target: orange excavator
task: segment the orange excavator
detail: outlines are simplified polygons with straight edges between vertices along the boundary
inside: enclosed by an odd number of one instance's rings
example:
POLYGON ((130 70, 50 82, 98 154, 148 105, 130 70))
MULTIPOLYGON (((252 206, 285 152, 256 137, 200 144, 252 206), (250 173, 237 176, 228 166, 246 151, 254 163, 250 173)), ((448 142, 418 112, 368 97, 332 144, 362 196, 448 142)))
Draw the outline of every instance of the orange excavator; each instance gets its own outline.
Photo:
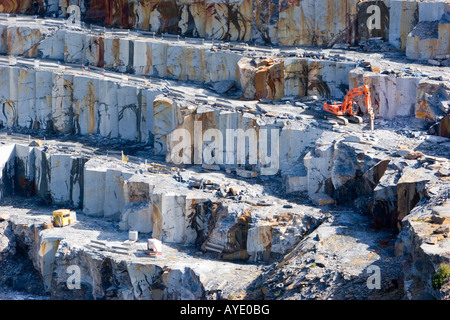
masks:
POLYGON ((370 128, 373 132, 374 128, 374 115, 371 100, 369 87, 367 85, 363 85, 348 92, 344 99, 343 103, 324 103, 324 110, 336 116, 338 122, 344 125, 348 125, 349 122, 356 123, 362 123, 363 121, 361 117, 357 116, 354 110, 354 106, 358 103, 353 99, 358 96, 364 95, 365 99, 365 103, 369 114, 370 120, 370 128))

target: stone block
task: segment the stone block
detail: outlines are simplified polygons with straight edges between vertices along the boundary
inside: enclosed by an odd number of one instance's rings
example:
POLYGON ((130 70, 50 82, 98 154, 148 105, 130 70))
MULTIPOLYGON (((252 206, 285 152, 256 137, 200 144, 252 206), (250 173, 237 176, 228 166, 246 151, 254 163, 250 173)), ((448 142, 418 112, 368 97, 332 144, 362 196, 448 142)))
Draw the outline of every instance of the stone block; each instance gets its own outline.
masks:
POLYGON ((426 22, 437 21, 441 20, 442 17, 446 10, 446 7, 450 8, 448 2, 444 0, 439 1, 439 0, 438 1, 434 1, 422 2, 419 3, 419 22, 426 22))
MULTIPOLYGON (((73 164, 74 160, 71 155, 65 154, 53 154, 49 157, 50 179, 50 186, 49 190, 52 203, 62 205, 69 205, 71 201, 73 188, 72 187, 72 180, 73 182, 72 172, 73 164)), ((82 185, 78 185, 76 192, 78 196, 78 200, 76 204, 79 205, 80 203, 80 192, 82 189, 82 185)), ((78 170, 77 175, 81 174, 78 170)), ((82 169, 81 172, 82 175, 82 169)))
POLYGON ((286 96, 290 96, 303 97, 307 95, 308 89, 308 64, 305 59, 293 58, 289 58, 284 60, 285 69, 284 94, 286 96))
POLYGON ((65 53, 66 34, 66 30, 60 29, 44 38, 38 45, 38 54, 43 57, 41 58, 61 61, 64 61, 65 57, 64 53, 65 53))
POLYGON ((119 137, 119 122, 118 99, 118 84, 114 82, 110 81, 102 81, 98 86, 98 117, 99 115, 98 124, 98 130, 99 134, 103 137, 108 137, 113 139, 119 137))
POLYGON ((247 241, 247 251, 249 255, 249 261, 268 261, 270 257, 271 248, 272 240, 272 225, 261 225, 252 227, 248 230, 247 241))
POLYGON ((389 34, 389 43, 398 49, 403 51, 406 49, 407 39, 408 34, 411 32, 418 21, 419 11, 419 1, 415 0, 414 1, 392 0, 390 3, 390 11, 389 34))
POLYGON ((17 124, 18 114, 17 106, 17 102, 18 96, 17 97, 18 86, 17 86, 20 70, 19 68, 15 67, 4 67, 0 69, 0 81, 5 84, 0 92, 0 102, 1 100, 3 105, 3 109, 0 115, 0 120, 5 127, 11 127, 17 124))
POLYGON ((101 68, 104 67, 105 63, 104 59, 105 51, 104 35, 92 34, 86 34, 86 50, 85 52, 86 62, 90 65, 101 68))
POLYGON ((133 176, 133 173, 122 170, 116 169, 107 169, 105 173, 105 191, 103 209, 103 214, 105 218, 119 219, 121 214, 125 212, 125 188, 124 186, 127 180, 133 176))
POLYGON ((104 215, 106 188, 106 168, 100 166, 96 163, 91 160, 91 161, 87 163, 84 172, 84 183, 85 183, 83 200, 84 198, 83 206, 83 210, 84 214, 91 216, 98 216, 103 217, 104 215))
POLYGON ((397 184, 397 201, 398 210, 397 208, 398 218, 399 222, 405 218, 417 204, 421 200, 425 190, 425 185, 434 178, 433 173, 422 168, 421 170, 408 168, 404 170, 397 184))
POLYGON ((117 89, 118 120, 118 132, 119 138, 129 141, 139 141, 140 129, 140 124, 141 118, 140 113, 141 111, 138 99, 138 89, 136 87, 127 85, 120 85, 117 89))
POLYGON ((73 95, 74 91, 73 82, 73 75, 69 74, 58 73, 54 73, 52 81, 53 82, 52 97, 52 119, 53 129, 57 132, 66 134, 67 133, 72 133, 74 128, 73 109, 73 95))
POLYGON ((21 69, 19 72, 17 86, 17 125, 27 128, 32 129, 40 128, 40 124, 35 124, 36 119, 36 105, 35 101, 36 95, 36 78, 35 71, 31 69, 21 69))
POLYGON ((140 233, 153 233, 152 235, 155 239, 154 226, 154 220, 153 216, 154 206, 152 195, 154 187, 149 181, 146 181, 139 177, 134 178, 132 177, 125 182, 124 187, 124 193, 125 203, 124 212, 121 216, 120 228, 123 230, 130 230, 137 231, 140 233))
POLYGON ((238 65, 239 60, 243 57, 241 54, 230 52, 215 52, 205 51, 206 68, 204 74, 206 83, 227 80, 233 80, 238 87, 240 86, 240 75, 238 65))
POLYGON ((35 97, 34 101, 35 105, 35 121, 33 127, 39 129, 53 130, 52 111, 52 102, 53 80, 53 74, 51 71, 35 70, 35 97))
POLYGON ((86 33, 79 31, 68 30, 64 36, 64 45, 65 43, 64 52, 64 61, 68 63, 80 64, 86 62, 86 33))
POLYGON ((86 76, 75 76, 73 80, 73 98, 74 128, 75 132, 82 135, 95 134, 98 132, 98 112, 99 107, 98 103, 99 99, 98 95, 99 93, 99 80, 86 76))
POLYGON ((449 8, 447 13, 445 13, 439 23, 438 28, 438 36, 439 54, 442 55, 446 55, 450 54, 450 8, 449 8))
POLYGON ((284 80, 285 82, 284 62, 271 59, 265 59, 257 61, 249 58, 243 58, 238 62, 241 86, 244 92, 244 97, 248 99, 257 100, 265 98, 271 100, 280 100, 284 94, 284 80))
POLYGON ((12 195, 14 191, 13 188, 13 181, 15 173, 15 144, 8 144, 6 145, 1 145, 0 148, 0 201, 6 196, 12 195))
MULTIPOLYGON (((106 35, 104 38, 104 68, 111 69, 120 72, 127 72, 129 67, 130 49, 130 43, 132 43, 129 39, 116 36, 112 36, 106 35)), ((131 52, 131 56, 133 56, 133 52, 131 52)))
POLYGON ((161 154, 166 154, 167 150, 167 143, 166 139, 169 134, 179 126, 182 119, 180 111, 177 106, 176 102, 162 97, 157 97, 154 101, 153 105, 154 117, 154 140, 155 152, 161 154))
POLYGON ((23 55, 27 57, 34 57, 36 56, 39 43, 43 38, 43 35, 40 29, 36 28, 37 29, 24 26, 8 26, 7 31, 7 55, 23 55))
POLYGON ((406 54, 408 58, 412 59, 421 60, 425 60, 432 59, 438 55, 440 48, 438 30, 439 25, 437 21, 435 22, 420 22, 412 31, 407 37, 406 50, 406 54))
POLYGON ((186 0, 179 0, 177 2, 179 9, 180 14, 178 24, 178 26, 182 35, 188 37, 205 37, 206 29, 206 0, 196 0, 192 1, 186 0))
MULTIPOLYGON (((365 72, 360 69, 356 69, 350 72, 350 90, 365 84, 369 85, 371 93, 372 106, 374 110, 375 116, 387 119, 394 119, 398 117, 414 115, 417 101, 416 95, 421 78, 417 77, 395 77, 390 75, 380 74, 372 72, 365 72)), ((358 105, 363 113, 367 113, 367 109, 362 99, 357 99, 358 105)))

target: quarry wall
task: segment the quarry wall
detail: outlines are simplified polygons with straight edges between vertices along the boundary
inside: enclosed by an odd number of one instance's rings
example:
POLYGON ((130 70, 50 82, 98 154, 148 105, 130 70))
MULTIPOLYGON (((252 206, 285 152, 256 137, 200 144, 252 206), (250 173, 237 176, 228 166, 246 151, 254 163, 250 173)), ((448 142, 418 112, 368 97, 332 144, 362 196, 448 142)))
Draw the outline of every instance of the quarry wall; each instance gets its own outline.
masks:
POLYGON ((412 59, 418 55, 423 58, 439 54, 449 54, 448 41, 449 19, 444 13, 449 11, 449 2, 439 0, 423 2, 418 0, 412 1, 395 0, 371 1, 347 0, 343 1, 323 0, 286 1, 286 0, 152 0, 145 1, 129 0, 108 1, 86 0, 15 1, 11 0, 2 4, 0 11, 6 13, 16 13, 55 17, 66 17, 72 14, 71 4, 78 6, 80 19, 85 22, 126 29, 137 29, 159 34, 169 33, 183 36, 230 41, 243 41, 266 45, 295 46, 331 46, 338 43, 356 44, 371 37, 382 37, 396 48, 407 52, 412 59), (434 31, 420 35, 420 27, 425 25, 434 31), (430 42, 437 44, 431 52, 430 42))
MULTIPOLYGON (((402 62, 393 62, 381 67, 364 67, 358 57, 338 60, 330 54, 321 58, 307 57, 280 57, 270 52, 252 57, 236 50, 223 49, 218 50, 212 45, 206 47, 183 42, 148 38, 135 38, 124 35, 104 36, 59 27, 53 30, 32 26, 22 26, 11 23, 0 23, 8 41, 2 42, 3 54, 12 54, 0 64, 2 114, 0 112, 0 124, 6 127, 17 126, 38 129, 48 129, 59 133, 96 134, 106 137, 153 144, 155 130, 154 98, 165 91, 164 86, 149 81, 144 77, 163 78, 201 84, 225 84, 226 89, 233 87, 242 91, 243 98, 251 101, 264 99, 269 100, 294 99, 309 96, 328 99, 343 99, 347 91, 366 83, 371 87, 373 107, 378 118, 392 119, 398 116, 415 116, 431 124, 441 120, 440 116, 446 114, 446 104, 449 99, 448 74, 436 68, 430 72, 436 77, 425 77, 415 70, 405 72, 402 62), (17 65, 15 55, 35 58, 20 60, 17 65), (130 80, 129 73, 140 77, 130 80), (38 36, 47 33, 52 35, 44 38, 38 36), (108 72, 105 78, 105 68, 108 72)), ((365 107, 361 105, 361 111, 366 113, 365 107)))
MULTIPOLYGON (((321 0, 290 1, 280 0, 152 0, 145 1, 129 0, 108 1, 86 0, 15 1, 11 0, 4 3, 1 8, 2 12, 66 17, 73 13, 67 9, 72 5, 79 6, 81 20, 91 23, 98 23, 107 27, 118 27, 126 29, 139 29, 160 34, 164 33, 177 34, 184 36, 231 41, 253 41, 263 45, 300 46, 331 46, 336 43, 354 44, 369 37, 383 37, 399 49, 406 50, 408 35, 415 27, 418 22, 440 21, 436 37, 444 39, 448 29, 448 19, 441 19, 449 4, 444 1, 409 1, 395 0, 371 1, 347 0, 343 1, 321 0), (367 18, 372 18, 368 24, 367 18)), ((440 51, 449 50, 446 41, 440 51)))

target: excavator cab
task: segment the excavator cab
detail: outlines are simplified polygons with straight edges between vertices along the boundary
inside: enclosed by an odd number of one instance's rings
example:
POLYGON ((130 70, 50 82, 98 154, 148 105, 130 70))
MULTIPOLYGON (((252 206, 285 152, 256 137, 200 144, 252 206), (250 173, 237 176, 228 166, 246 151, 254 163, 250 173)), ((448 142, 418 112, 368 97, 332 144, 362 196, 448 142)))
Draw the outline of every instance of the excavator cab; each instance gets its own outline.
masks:
POLYGON ((374 130, 373 125, 374 115, 371 102, 369 86, 363 85, 348 92, 344 99, 343 103, 324 103, 324 110, 330 114, 334 115, 336 119, 340 124, 347 125, 351 122, 354 123, 363 123, 363 119, 357 115, 357 112, 353 109, 358 103, 353 99, 358 96, 364 95, 365 99, 365 103, 370 117, 370 126, 372 131, 374 130))

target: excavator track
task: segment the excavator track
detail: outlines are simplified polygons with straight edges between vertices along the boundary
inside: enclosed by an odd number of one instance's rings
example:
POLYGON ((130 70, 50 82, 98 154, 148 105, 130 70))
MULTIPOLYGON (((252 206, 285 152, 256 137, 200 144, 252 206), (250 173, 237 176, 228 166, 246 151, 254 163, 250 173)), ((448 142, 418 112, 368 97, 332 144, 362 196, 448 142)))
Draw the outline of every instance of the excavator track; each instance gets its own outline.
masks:
POLYGON ((345 116, 329 115, 325 115, 325 119, 332 119, 336 120, 339 125, 347 126, 349 123, 358 124, 363 124, 363 118, 358 116, 345 116))
POLYGON ((358 116, 354 116, 354 115, 352 116, 348 116, 348 120, 350 123, 361 124, 363 123, 363 118, 358 116))
POLYGON ((341 125, 347 126, 349 124, 349 120, 345 117, 341 116, 336 116, 336 118, 337 122, 341 125))
POLYGON ((347 126, 349 124, 349 120, 345 117, 343 116, 339 116, 331 114, 327 114, 323 117, 327 120, 334 120, 340 125, 347 126))

